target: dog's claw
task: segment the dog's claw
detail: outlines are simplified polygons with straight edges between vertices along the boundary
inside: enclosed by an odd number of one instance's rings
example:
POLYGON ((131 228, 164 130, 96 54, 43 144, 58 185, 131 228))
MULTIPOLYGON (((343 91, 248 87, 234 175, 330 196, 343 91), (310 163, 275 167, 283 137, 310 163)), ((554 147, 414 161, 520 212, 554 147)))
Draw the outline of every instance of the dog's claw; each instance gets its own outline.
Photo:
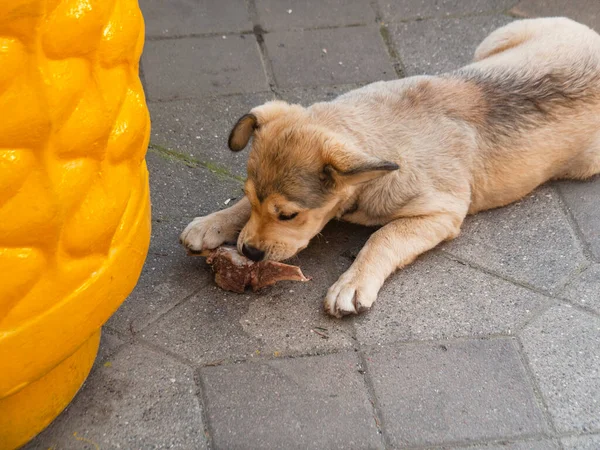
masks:
POLYGON ((201 250, 201 251, 193 249, 188 247, 189 248, 186 248, 188 256, 200 256, 205 257, 209 255, 211 251, 212 250, 205 249, 207 250, 201 250))
POLYGON ((324 301, 324 308, 327 313, 338 318, 348 315, 361 313, 370 309, 376 298, 380 286, 372 280, 363 281, 358 277, 351 273, 345 272, 338 281, 331 286, 324 301))
POLYGON ((357 314, 359 314, 369 310, 371 307, 371 305, 367 306, 360 302, 355 302, 355 310, 357 314))

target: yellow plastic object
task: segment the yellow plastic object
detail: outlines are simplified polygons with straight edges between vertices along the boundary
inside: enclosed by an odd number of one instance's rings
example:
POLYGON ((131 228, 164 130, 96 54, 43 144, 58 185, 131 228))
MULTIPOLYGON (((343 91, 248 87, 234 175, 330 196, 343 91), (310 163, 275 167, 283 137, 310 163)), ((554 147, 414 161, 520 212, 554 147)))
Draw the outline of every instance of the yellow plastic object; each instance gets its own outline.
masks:
POLYGON ((150 211, 147 168, 144 159, 150 132, 149 116, 137 69, 144 41, 144 26, 137 0, 0 0, 0 449, 15 449, 29 440, 50 423, 71 400, 87 376, 96 355, 101 327, 135 286, 148 249, 150 232, 150 211))

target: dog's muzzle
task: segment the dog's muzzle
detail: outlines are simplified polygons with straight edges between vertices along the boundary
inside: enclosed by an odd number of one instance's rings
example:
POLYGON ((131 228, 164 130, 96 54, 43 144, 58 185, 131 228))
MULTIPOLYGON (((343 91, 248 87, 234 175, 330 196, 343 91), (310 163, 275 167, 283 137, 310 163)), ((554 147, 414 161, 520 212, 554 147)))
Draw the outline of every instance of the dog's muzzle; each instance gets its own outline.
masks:
POLYGON ((243 255, 252 260, 256 262, 260 261, 264 258, 265 254, 265 252, 254 247, 243 243, 242 250, 243 255))

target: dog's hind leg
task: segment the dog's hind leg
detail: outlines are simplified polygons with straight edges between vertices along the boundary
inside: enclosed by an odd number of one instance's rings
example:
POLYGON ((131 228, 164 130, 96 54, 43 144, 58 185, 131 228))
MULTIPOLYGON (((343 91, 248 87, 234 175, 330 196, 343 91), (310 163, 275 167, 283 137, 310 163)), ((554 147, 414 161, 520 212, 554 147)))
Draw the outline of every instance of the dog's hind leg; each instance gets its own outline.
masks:
POLYGON ((590 146, 569 162, 566 168, 564 169, 556 176, 552 179, 579 179, 583 180, 600 173, 600 131, 590 146))
POLYGON ((370 308, 376 299, 379 291, 386 278, 396 270, 409 264, 421 254, 433 248, 443 241, 452 239, 458 235, 466 211, 466 207, 463 215, 455 215, 448 213, 444 213, 428 216, 401 218, 389 223, 372 235, 358 255, 354 263, 338 280, 329 290, 324 302, 324 310, 333 316, 340 317, 349 314, 356 314, 370 308))

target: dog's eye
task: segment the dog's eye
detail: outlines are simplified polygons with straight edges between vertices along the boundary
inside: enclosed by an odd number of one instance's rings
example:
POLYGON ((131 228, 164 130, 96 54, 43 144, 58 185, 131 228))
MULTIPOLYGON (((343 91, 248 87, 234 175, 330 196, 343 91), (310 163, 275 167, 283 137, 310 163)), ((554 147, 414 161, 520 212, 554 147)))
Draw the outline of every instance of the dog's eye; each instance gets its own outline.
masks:
POLYGON ((282 214, 279 214, 278 219, 282 221, 288 221, 294 219, 298 214, 297 212, 289 215, 282 214))

